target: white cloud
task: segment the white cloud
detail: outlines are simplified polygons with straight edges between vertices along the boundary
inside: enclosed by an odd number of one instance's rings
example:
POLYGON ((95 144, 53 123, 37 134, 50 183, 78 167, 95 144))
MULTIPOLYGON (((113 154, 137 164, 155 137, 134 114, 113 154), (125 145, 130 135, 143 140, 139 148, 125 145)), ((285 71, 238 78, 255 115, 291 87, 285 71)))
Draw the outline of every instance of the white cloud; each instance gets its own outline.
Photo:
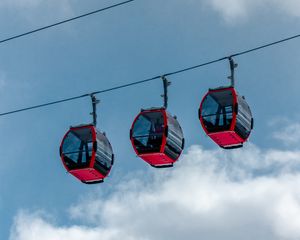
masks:
POLYGON ((286 145, 295 144, 299 143, 300 139, 300 124, 298 123, 289 123, 289 124, 273 133, 273 137, 276 139, 281 141, 285 143, 286 145))
POLYGON ((279 12, 285 14, 295 17, 300 17, 300 1, 296 0, 283 0, 285 1, 279 0, 205 0, 205 4, 211 7, 222 15, 226 21, 232 23, 238 20, 242 20, 253 14, 257 12, 271 9, 279 12))
MULTIPOLYGON (((300 140, 300 124, 298 120, 296 120, 284 118, 276 118, 272 120, 271 120, 269 125, 274 129, 272 135, 273 138, 280 141, 282 143, 287 146, 294 146, 298 144, 300 140)), ((300 117, 299 116, 295 118, 297 119, 300 117)))
POLYGON ((21 212, 16 218, 11 234, 10 240, 21 240, 50 239, 60 240, 64 239, 73 240, 81 239, 90 240, 99 239, 116 240, 121 238, 125 240, 196 239, 251 240, 255 239, 270 240, 289 240, 300 239, 300 175, 297 171, 300 165, 300 151, 263 150, 253 145, 248 144, 243 150, 230 151, 216 150, 204 150, 198 146, 191 147, 174 169, 151 169, 147 174, 151 176, 146 178, 132 178, 115 186, 113 193, 105 197, 98 194, 83 197, 78 203, 73 205, 70 210, 70 217, 85 224, 67 227, 58 226, 43 216, 21 212))
POLYGON ((3 0, 0 2, 0 6, 3 7, 27 7, 25 8, 30 7, 35 7, 39 5, 41 1, 39 0, 3 0))
POLYGON ((23 212, 21 212, 16 219, 15 222, 14 230, 11 235, 10 239, 27 240, 27 239, 34 240, 41 240, 39 239, 48 240, 61 240, 65 239, 72 240, 80 240, 84 239, 93 240, 99 240, 99 236, 101 236, 101 239, 105 240, 114 238, 115 240, 118 233, 116 230, 111 230, 92 228, 94 229, 80 226, 64 227, 55 227, 46 220, 48 218, 40 214, 30 214, 23 212))
POLYGON ((72 15, 72 9, 71 5, 70 0, 53 0, 49 1, 37 0, 0 0, 0 9, 7 10, 13 10, 15 14, 15 17, 19 17, 24 18, 36 24, 37 18, 39 21, 55 19, 58 17, 64 17, 72 15))
MULTIPOLYGON (((249 2, 242 0, 214 0, 210 1, 206 1, 211 7, 222 15, 226 21, 230 22, 239 18, 243 18, 247 16, 248 15, 249 7, 249 2)), ((250 5, 257 2, 255 0, 250 2, 250 5)))

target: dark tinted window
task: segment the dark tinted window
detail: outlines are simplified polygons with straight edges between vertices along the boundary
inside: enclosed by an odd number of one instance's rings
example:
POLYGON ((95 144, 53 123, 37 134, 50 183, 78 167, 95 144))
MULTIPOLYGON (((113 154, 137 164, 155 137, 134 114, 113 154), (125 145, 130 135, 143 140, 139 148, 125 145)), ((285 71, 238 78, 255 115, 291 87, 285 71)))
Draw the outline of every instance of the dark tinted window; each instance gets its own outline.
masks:
POLYGON ((110 169, 112 165, 113 157, 113 153, 111 145, 106 137, 102 133, 98 132, 97 133, 97 144, 96 159, 95 168, 99 171, 104 175, 106 175, 110 169))
POLYGON ((62 152, 66 166, 71 170, 74 169, 78 169, 88 167, 91 159, 93 143, 92 142, 92 133, 90 128, 84 128, 74 131, 70 131, 64 140, 64 142, 62 148, 62 152))
POLYGON ((136 121, 132 130, 132 135, 134 142, 135 147, 140 154, 142 153, 159 152, 161 147, 162 142, 162 138, 164 130, 164 120, 162 112, 145 112, 140 115, 136 121))
POLYGON ((247 103, 243 97, 239 96, 238 97, 238 111, 236 123, 235 130, 239 135, 241 137, 244 139, 246 139, 249 135, 251 131, 251 127, 252 115, 249 107, 247 103))
POLYGON ((226 90, 224 91, 212 92, 206 96, 202 105, 202 110, 201 114, 206 129, 210 132, 216 132, 220 131, 229 130, 232 121, 233 113, 233 98, 231 90, 226 90))
POLYGON ((165 149, 165 153, 174 160, 178 158, 182 150, 183 144, 183 133, 181 128, 177 120, 172 116, 168 113, 167 115, 168 119, 168 132, 166 145, 165 149))

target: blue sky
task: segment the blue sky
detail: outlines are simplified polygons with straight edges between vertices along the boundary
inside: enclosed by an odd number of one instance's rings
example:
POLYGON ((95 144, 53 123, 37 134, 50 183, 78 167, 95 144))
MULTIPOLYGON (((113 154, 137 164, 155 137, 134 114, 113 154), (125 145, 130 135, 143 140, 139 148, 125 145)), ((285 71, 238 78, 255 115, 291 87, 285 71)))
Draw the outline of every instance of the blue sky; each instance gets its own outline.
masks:
MULTIPOLYGON (((255 118, 255 127, 249 141, 243 149, 227 152, 221 150, 204 134, 197 117, 197 111, 201 100, 208 88, 227 84, 229 71, 228 62, 222 62, 200 69, 169 77, 172 84, 169 90, 169 111, 177 115, 183 129, 186 140, 186 148, 182 157, 173 169, 161 170, 153 169, 136 157, 129 141, 129 127, 141 108, 162 105, 162 83, 158 81, 97 96, 101 101, 98 110, 99 129, 106 132, 112 144, 116 157, 116 163, 104 184, 91 186, 83 185, 65 171, 60 161, 58 150, 61 139, 70 126, 91 121, 90 115, 91 107, 89 98, 0 118, 2 159, 0 170, 2 180, 0 184, 0 239, 20 240, 51 239, 87 240, 142 239, 207 239, 300 239, 300 199, 299 184, 300 150, 297 145, 300 136, 299 93, 299 39, 261 51, 235 58, 239 66, 236 73, 238 91, 246 97, 255 118)), ((1 112, 124 84, 204 62, 299 33, 300 5, 297 1, 261 0, 213 0, 163 1, 154 0, 150 1, 139 1, 96 15, 0 45, 0 108, 1 112)), ((118 1, 41 0, 2 0, 0 4, 0 17, 1 39, 115 3, 118 1)))

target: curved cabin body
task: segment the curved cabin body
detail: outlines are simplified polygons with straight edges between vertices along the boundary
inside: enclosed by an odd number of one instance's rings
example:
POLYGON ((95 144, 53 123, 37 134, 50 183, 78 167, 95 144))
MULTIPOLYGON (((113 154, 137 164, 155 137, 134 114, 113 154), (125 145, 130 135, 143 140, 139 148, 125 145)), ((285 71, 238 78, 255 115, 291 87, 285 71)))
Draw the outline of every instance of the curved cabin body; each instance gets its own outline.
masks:
POLYGON ((244 97, 238 95, 236 91, 233 87, 226 87, 224 88, 210 89, 201 102, 199 110, 199 118, 202 126, 207 135, 216 143, 221 147, 227 149, 242 147, 244 142, 247 140, 253 127, 253 120, 251 111, 244 97))
POLYGON ((103 182, 104 178, 108 175, 112 167, 114 161, 114 157, 111 145, 105 135, 96 129, 95 125, 84 125, 76 127, 71 127, 64 137, 61 144, 60 149, 60 155, 63 163, 67 171, 74 176, 84 183, 90 184, 95 183, 103 182))
POLYGON ((137 155, 149 164, 154 167, 160 168, 165 167, 172 167, 173 165, 178 159, 181 154, 184 147, 184 139, 182 130, 176 118, 167 112, 165 108, 151 108, 153 109, 142 110, 135 119, 130 130, 130 139, 133 147, 137 155))

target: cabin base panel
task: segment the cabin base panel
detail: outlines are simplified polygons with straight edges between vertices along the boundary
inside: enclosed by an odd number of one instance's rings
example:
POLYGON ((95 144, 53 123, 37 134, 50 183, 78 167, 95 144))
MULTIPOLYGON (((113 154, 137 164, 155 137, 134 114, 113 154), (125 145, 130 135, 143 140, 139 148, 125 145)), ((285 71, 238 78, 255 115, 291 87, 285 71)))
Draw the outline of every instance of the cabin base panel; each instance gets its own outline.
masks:
POLYGON ((230 149, 242 147, 245 140, 240 137, 236 132, 232 131, 224 131, 226 132, 212 133, 208 134, 209 137, 216 143, 221 147, 226 149, 230 149))
POLYGON ((92 168, 89 168, 85 169, 71 170, 70 173, 81 181, 85 183, 89 183, 98 182, 104 181, 103 180, 105 176, 104 176, 96 170, 92 168))
POLYGON ((167 154, 161 153, 154 153, 152 154, 143 154, 138 156, 142 158, 142 159, 152 166, 158 168, 168 167, 172 167, 175 161, 166 155, 167 154))

